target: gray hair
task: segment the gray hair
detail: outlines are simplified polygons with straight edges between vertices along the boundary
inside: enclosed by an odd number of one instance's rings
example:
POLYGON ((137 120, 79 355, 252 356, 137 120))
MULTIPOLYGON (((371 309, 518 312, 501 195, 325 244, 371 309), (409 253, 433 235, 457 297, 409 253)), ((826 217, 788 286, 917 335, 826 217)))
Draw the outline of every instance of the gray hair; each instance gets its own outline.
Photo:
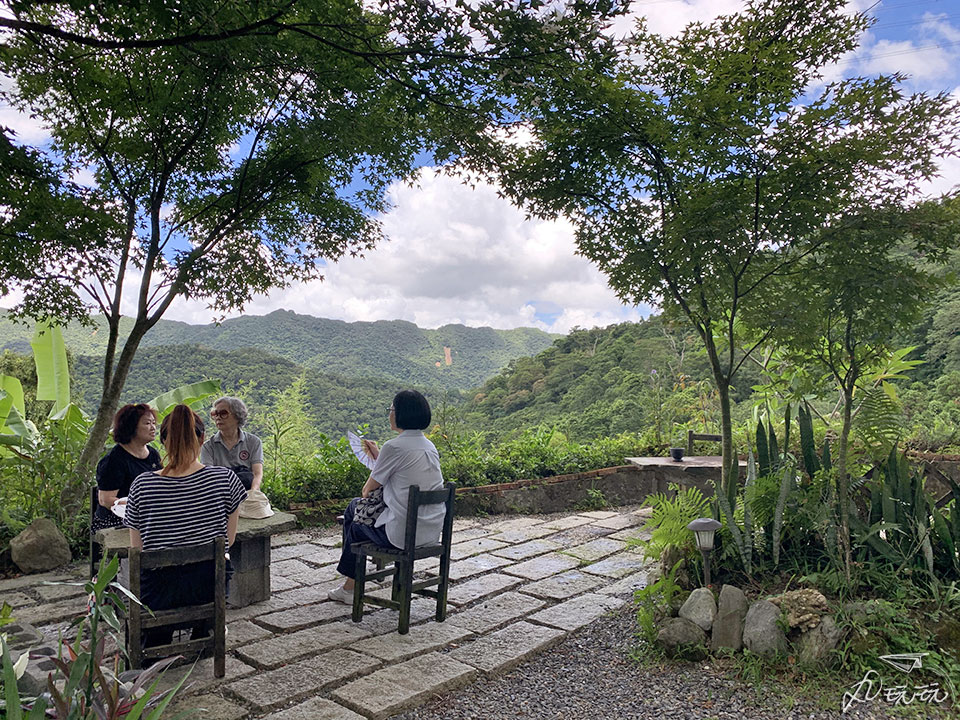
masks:
POLYGON ((219 404, 226 404, 231 414, 237 419, 239 427, 243 427, 248 417, 249 413, 246 405, 240 398, 231 396, 223 396, 216 400, 213 405, 214 409, 219 404))

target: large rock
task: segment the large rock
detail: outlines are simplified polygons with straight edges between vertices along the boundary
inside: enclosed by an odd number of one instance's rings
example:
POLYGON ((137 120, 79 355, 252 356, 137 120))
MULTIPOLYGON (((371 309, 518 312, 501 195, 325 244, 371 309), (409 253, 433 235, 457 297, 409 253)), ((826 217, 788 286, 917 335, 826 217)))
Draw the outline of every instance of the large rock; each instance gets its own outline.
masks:
POLYGON ((702 659, 706 656, 705 644, 706 640, 706 633, 696 624, 684 618, 668 618, 663 624, 657 636, 657 641, 663 648, 666 655, 671 658, 680 657, 697 660, 702 659))
POLYGON ((786 654, 787 648, 787 640, 784 632, 779 623, 781 616, 781 611, 777 606, 766 600, 760 600, 751 604, 744 619, 743 644, 745 648, 756 654, 768 657, 772 657, 778 654, 786 654))
POLYGON ((693 590, 678 612, 679 617, 689 620, 706 632, 710 631, 717 613, 717 606, 712 592, 707 588, 698 588, 693 590))
POLYGON ((836 647, 842 635, 841 630, 831 616, 823 615, 817 627, 802 633, 796 642, 798 659, 801 664, 812 666, 821 664, 836 647))
POLYGON ((711 642, 711 649, 715 651, 724 648, 736 651, 741 650, 744 624, 744 620, 748 609, 748 602, 743 592, 737 587, 725 584, 721 589, 717 614, 713 624, 711 642))
POLYGON ((10 541, 12 560, 23 573, 35 573, 48 571, 70 562, 72 558, 67 540, 54 523, 45 518, 37 518, 25 529, 10 541))
POLYGON ((828 605, 825 597, 818 590, 811 588, 804 588, 784 593, 779 596, 770 598, 770 602, 779 607, 786 616, 787 622, 790 628, 798 628, 802 631, 812 630, 820 624, 821 616, 828 612, 828 605))

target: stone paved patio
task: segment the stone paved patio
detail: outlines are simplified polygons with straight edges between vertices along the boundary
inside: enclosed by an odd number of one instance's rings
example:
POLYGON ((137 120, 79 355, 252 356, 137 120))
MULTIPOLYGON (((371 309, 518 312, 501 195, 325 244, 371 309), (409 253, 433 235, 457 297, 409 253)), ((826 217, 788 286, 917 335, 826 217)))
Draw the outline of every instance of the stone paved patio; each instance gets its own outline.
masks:
MULTIPOLYGON (((645 586, 648 566, 627 540, 647 537, 642 529, 647 512, 630 506, 619 510, 573 513, 563 516, 516 516, 490 521, 467 518, 456 519, 447 621, 434 622, 435 603, 423 597, 413 602, 410 634, 398 636, 396 611, 373 608, 358 625, 351 622, 349 607, 326 600, 326 592, 340 583, 334 567, 338 557, 338 529, 287 532, 273 537, 272 596, 267 602, 228 611, 228 653, 226 678, 215 680, 210 659, 199 662, 173 710, 197 710, 194 716, 214 720, 352 720, 385 718, 481 677, 502 673, 628 601, 634 589, 645 586)), ((0 580, 0 600, 14 605, 16 618, 36 625, 52 643, 84 605, 80 587, 43 585, 43 581, 78 581, 78 571, 0 580)), ((174 669, 162 681, 168 686, 178 681, 185 669, 174 669)), ((423 563, 421 572, 436 574, 436 564, 423 563)))

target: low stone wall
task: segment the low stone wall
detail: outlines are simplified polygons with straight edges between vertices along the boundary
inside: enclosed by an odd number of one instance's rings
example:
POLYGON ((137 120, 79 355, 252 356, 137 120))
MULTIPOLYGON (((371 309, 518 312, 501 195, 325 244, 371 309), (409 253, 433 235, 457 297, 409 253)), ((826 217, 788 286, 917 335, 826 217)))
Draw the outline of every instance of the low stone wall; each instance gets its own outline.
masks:
POLYGON ((639 503, 652 493, 667 490, 667 481, 648 471, 641 471, 633 466, 619 466, 580 473, 519 481, 494 485, 459 488, 456 497, 456 514, 461 515, 512 513, 548 513, 573 510, 589 506, 595 501, 589 491, 599 491, 609 505, 621 505, 639 503))

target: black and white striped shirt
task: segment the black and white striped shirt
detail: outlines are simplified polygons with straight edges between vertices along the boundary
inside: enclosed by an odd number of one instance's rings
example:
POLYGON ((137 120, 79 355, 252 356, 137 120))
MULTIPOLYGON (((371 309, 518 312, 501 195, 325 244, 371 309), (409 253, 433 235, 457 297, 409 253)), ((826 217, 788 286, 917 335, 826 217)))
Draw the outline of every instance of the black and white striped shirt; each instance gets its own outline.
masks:
POLYGON ((123 524, 139 531, 144 551, 204 543, 226 534, 228 516, 238 508, 247 495, 240 480, 232 470, 217 466, 207 466, 185 477, 164 476, 151 472, 141 474, 132 482, 123 524))

